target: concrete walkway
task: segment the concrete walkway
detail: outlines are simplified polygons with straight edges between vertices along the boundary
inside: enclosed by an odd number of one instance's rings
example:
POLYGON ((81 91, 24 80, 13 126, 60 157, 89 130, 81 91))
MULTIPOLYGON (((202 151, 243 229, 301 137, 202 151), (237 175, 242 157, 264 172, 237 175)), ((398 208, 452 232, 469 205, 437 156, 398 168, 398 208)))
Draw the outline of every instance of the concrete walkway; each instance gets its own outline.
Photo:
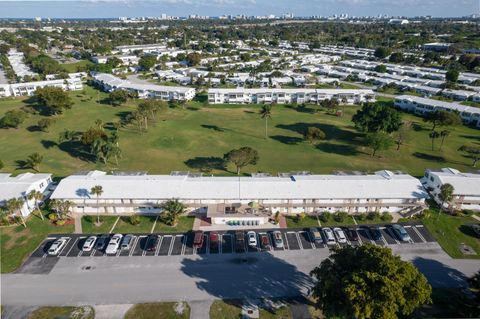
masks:
POLYGON ((211 305, 213 301, 211 300, 200 300, 198 301, 192 301, 188 302, 188 303, 190 307, 190 318, 193 319, 208 319, 210 318, 209 314, 211 305))
POLYGON ((118 305, 98 305, 94 306, 95 312, 95 319, 123 319, 126 312, 131 308, 132 304, 120 304, 118 305))
POLYGON ((74 214, 75 227, 74 232, 76 234, 82 234, 83 232, 82 228, 81 219, 82 215, 78 214, 74 214))
POLYGON ((480 221, 480 217, 475 214, 473 214, 472 217, 473 218, 477 220, 478 221, 480 221))

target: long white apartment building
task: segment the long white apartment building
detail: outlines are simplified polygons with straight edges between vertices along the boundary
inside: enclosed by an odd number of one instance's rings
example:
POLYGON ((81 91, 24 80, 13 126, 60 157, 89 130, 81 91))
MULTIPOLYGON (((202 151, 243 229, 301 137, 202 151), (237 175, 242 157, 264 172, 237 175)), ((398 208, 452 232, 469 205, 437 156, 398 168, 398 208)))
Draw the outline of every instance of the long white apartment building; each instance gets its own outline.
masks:
POLYGON ((340 102, 345 100, 349 104, 360 103, 368 100, 373 101, 375 97, 374 91, 367 89, 307 89, 259 88, 248 89, 246 88, 222 89, 214 88, 208 90, 208 103, 213 104, 232 103, 236 104, 275 103, 281 104, 286 103, 317 103, 323 100, 330 99, 336 99, 340 102))
POLYGON ((193 99, 195 95, 195 89, 186 87, 164 86, 154 84, 140 83, 135 83, 128 80, 123 80, 110 74, 102 73, 93 74, 94 83, 106 92, 111 92, 117 90, 124 90, 137 93, 139 98, 148 99, 158 99, 166 101, 188 101, 193 99))
POLYGON ((26 217, 33 211, 35 210, 35 200, 28 200, 28 195, 33 189, 44 194, 44 197, 48 197, 50 193, 50 188, 52 183, 51 174, 40 174, 26 173, 15 176, 11 176, 10 174, 0 173, 0 207, 5 206, 8 200, 15 198, 18 199, 22 199, 24 202, 20 210, 21 214, 26 217))
POLYGON ((147 44, 143 45, 128 45, 116 46, 118 47, 114 48, 122 53, 132 53, 136 51, 141 51, 145 53, 150 53, 155 51, 159 51, 163 50, 167 48, 165 44, 147 44))
POLYGON ((444 110, 450 112, 457 111, 464 123, 474 125, 480 128, 480 108, 468 106, 453 102, 447 102, 438 100, 419 97, 408 95, 395 96, 394 106, 406 111, 412 112, 418 115, 421 115, 438 110, 444 110))
POLYGON ((419 180, 405 173, 383 170, 373 174, 311 175, 301 172, 280 174, 275 177, 264 175, 254 175, 250 177, 205 177, 198 174, 191 174, 151 175, 109 175, 101 170, 65 177, 59 184, 50 198, 55 199, 70 200, 74 202, 73 212, 90 214, 98 212, 102 214, 154 213, 161 213, 161 203, 170 199, 177 199, 184 203, 191 212, 207 212, 207 216, 214 218, 213 223, 221 224, 240 217, 256 220, 263 224, 275 212, 289 213, 334 211, 344 211, 352 214, 373 211, 406 213, 423 208, 428 195, 419 180), (90 193, 91 188, 97 185, 103 186, 103 193, 98 199, 90 193), (255 208, 250 210, 246 207, 255 208))
POLYGON ((42 81, 20 83, 10 84, 0 84, 0 97, 19 96, 32 96, 37 88, 52 87, 57 87, 67 91, 83 90, 83 84, 81 78, 70 78, 68 79, 62 79, 42 81))
POLYGON ((439 170, 427 169, 424 176, 421 180, 422 183, 432 196, 437 203, 442 206, 442 201, 439 197, 441 187, 445 184, 449 184, 453 186, 454 190, 452 199, 448 202, 443 204, 448 210, 460 210, 465 209, 476 210, 480 210, 480 171, 472 173, 464 173, 452 168, 444 168, 439 170))

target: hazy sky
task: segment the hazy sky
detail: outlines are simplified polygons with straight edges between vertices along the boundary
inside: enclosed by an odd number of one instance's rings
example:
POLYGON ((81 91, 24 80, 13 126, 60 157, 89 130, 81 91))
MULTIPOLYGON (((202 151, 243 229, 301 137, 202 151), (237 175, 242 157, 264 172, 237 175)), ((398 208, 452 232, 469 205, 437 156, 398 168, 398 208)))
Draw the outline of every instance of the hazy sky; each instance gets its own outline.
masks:
POLYGON ((480 0, 79 0, 32 0, 28 1, 20 0, 0 0, 0 18, 19 17, 47 17, 86 18, 132 16, 159 16, 162 12, 169 15, 184 16, 191 14, 196 14, 214 16, 225 14, 238 14, 255 15, 280 14, 290 12, 297 16, 307 16, 316 15, 325 16, 344 13, 351 15, 376 15, 380 14, 414 16, 425 15, 448 17, 469 15, 480 12, 480 0))

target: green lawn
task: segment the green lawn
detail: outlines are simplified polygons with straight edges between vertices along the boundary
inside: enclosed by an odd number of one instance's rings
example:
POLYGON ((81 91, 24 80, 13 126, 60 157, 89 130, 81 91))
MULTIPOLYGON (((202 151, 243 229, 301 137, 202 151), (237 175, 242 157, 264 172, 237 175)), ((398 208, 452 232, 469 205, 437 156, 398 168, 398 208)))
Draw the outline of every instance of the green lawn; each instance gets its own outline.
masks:
POLYGON ((178 218, 178 222, 176 226, 174 227, 166 225, 160 218, 158 220, 155 227, 154 232, 186 232, 192 230, 193 225, 195 218, 194 216, 181 216, 178 218))
POLYGON ((83 216, 82 217, 81 221, 82 225, 82 229, 83 233, 88 234, 94 234, 109 233, 115 222, 119 217, 117 216, 100 216, 101 224, 100 226, 96 226, 95 224, 97 220, 97 216, 93 215, 83 216))
POLYGON ((160 318, 165 319, 182 319, 180 318, 189 319, 190 317, 190 309, 187 303, 183 302, 179 307, 178 303, 172 302, 166 302, 162 303, 153 303, 137 304, 131 307, 127 312, 124 317, 124 319, 156 319, 160 318))
MULTIPOLYGON (((298 228, 319 227, 316 216, 306 216, 302 219, 298 219, 293 216, 286 216, 287 224, 288 228, 298 228)), ((343 221, 335 221, 334 217, 332 214, 327 222, 325 222, 319 219, 322 227, 333 227, 342 226, 355 225, 354 219, 350 215, 346 217, 343 221)), ((357 224, 380 224, 387 223, 390 221, 385 221, 380 218, 370 219, 365 218, 362 220, 356 219, 357 224)))
POLYGON ((431 297, 432 299, 432 304, 420 307, 411 317, 412 319, 431 318, 477 318, 480 314, 480 310, 476 304, 474 299, 466 295, 464 290, 459 289, 437 288, 433 288, 431 297))
POLYGON ((140 216, 140 223, 136 225, 132 225, 130 222, 130 216, 122 216, 114 228, 113 233, 150 233, 153 226, 157 217, 158 216, 140 216))
MULTIPOLYGON (((42 154, 44 159, 40 166, 40 171, 51 172, 56 176, 65 176, 80 170, 143 170, 152 173, 168 173, 174 170, 205 170, 214 175, 235 175, 234 167, 230 164, 225 168, 212 162, 219 161, 228 150, 244 146, 251 146, 259 151, 258 165, 245 167, 241 172, 246 173, 261 171, 273 173, 295 170, 307 170, 317 173, 331 173, 336 170, 354 170, 373 171, 386 168, 405 171, 416 176, 422 176, 425 168, 453 167, 462 170, 470 169, 471 161, 457 151, 459 145, 467 144, 472 145, 478 141, 478 130, 462 126, 453 128, 451 134, 446 140, 442 151, 431 151, 431 142, 428 136, 430 125, 424 123, 421 118, 407 114, 402 115, 404 119, 414 122, 414 127, 406 144, 397 152, 394 147, 388 151, 380 152, 379 157, 371 158, 369 149, 363 145, 363 134, 356 132, 350 119, 359 106, 344 106, 345 116, 341 117, 330 115, 325 112, 312 113, 309 107, 302 110, 282 105, 274 105, 272 118, 269 122, 269 139, 264 138, 265 123, 258 114, 261 105, 219 105, 204 107, 202 102, 192 102, 184 108, 169 109, 157 117, 156 123, 150 124, 148 132, 141 133, 134 127, 121 128, 119 142, 123 155, 117 166, 113 161, 106 164, 83 160, 76 156, 76 150, 58 142, 59 133, 65 130, 86 131, 98 119, 110 123, 118 120, 134 108, 136 101, 130 101, 127 105, 116 107, 95 102, 105 98, 106 94, 86 86, 84 95, 81 91, 71 93, 75 103, 73 108, 56 117, 56 121, 48 132, 36 131, 35 124, 44 116, 33 114, 17 129, 1 129, 0 147, 6 172, 20 173, 29 170, 22 168, 18 161, 24 161, 33 151, 42 154), (316 126, 325 131, 327 138, 316 146, 303 141, 302 133, 309 126, 316 126)), ((0 117, 6 111, 28 105, 26 98, 0 100, 0 117)), ((107 130, 111 131, 111 125, 107 125, 107 130)))
MULTIPOLYGON (((217 300, 212 303, 210 310, 210 319, 228 319, 241 318, 241 312, 242 302, 237 300, 217 300)), ((276 310, 272 312, 262 308, 259 309, 260 317, 262 319, 288 319, 292 318, 292 313, 290 307, 287 305, 276 310)))
POLYGON ((79 307, 44 307, 37 309, 30 314, 27 319, 64 319, 95 319, 95 313, 93 308, 89 306, 81 306, 79 307))
POLYGON ((480 239, 476 238, 470 229, 462 225, 467 224, 478 223, 478 221, 470 217, 451 216, 443 213, 440 214, 434 213, 427 218, 423 218, 423 222, 430 232, 448 254, 455 258, 475 258, 480 259, 480 239), (476 251, 477 255, 472 256, 464 255, 459 251, 458 246, 462 243, 469 245, 476 251))
POLYGON ((81 61, 73 63, 66 63, 60 65, 67 71, 67 72, 72 73, 78 72, 78 67, 79 67, 83 68, 93 64, 91 61, 85 60, 81 60, 81 61))
POLYGON ((304 218, 300 219, 295 218, 295 216, 286 216, 287 226, 287 227, 292 228, 304 228, 315 227, 319 227, 318 221, 316 216, 305 216, 304 218))
POLYGON ((72 233, 74 229, 74 225, 55 226, 46 218, 43 222, 37 215, 30 215, 27 221, 27 229, 22 225, 10 227, 4 227, 0 228, 1 237, 1 250, 0 254, 1 258, 1 272, 6 273, 11 272, 18 268, 34 249, 38 247, 48 234, 55 233, 72 233))

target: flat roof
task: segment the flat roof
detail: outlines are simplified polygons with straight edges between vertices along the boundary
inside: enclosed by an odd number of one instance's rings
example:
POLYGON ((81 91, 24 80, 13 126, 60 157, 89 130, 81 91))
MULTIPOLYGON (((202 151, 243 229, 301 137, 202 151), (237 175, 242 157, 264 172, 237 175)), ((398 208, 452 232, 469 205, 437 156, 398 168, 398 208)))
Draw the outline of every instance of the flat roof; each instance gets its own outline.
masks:
POLYGON ((208 93, 248 93, 252 94, 265 93, 313 93, 336 94, 374 94, 373 90, 369 89, 306 89, 300 88, 296 89, 272 88, 234 88, 230 89, 226 88, 212 88, 208 90, 208 93))
POLYGON ((438 100, 425 98, 409 95, 400 95, 395 97, 395 100, 410 100, 416 102, 420 104, 427 105, 449 109, 456 110, 461 112, 465 112, 476 113, 480 114, 480 108, 469 106, 463 105, 459 103, 442 101, 438 100))
POLYGON ((124 198, 139 199, 168 199, 172 198, 187 199, 220 199, 236 200, 267 199, 354 198, 426 198, 427 195, 419 180, 407 174, 395 174, 389 171, 380 171, 370 175, 293 175, 285 177, 203 177, 158 175, 124 176, 108 175, 104 172, 97 171, 84 175, 73 175, 63 179, 53 193, 51 198, 80 199, 90 198, 89 191, 94 185, 102 185, 104 193, 101 197, 105 199, 120 199, 124 198))
POLYGON ((13 198, 17 198, 27 195, 24 193, 28 192, 32 184, 42 181, 51 177, 51 174, 37 173, 38 174, 30 173, 26 173, 13 177, 9 174, 5 173, 0 173, 0 202, 13 198))
POLYGON ((473 195, 480 196, 480 171, 477 173, 464 173, 452 168, 444 168, 439 171, 437 170, 428 170, 431 175, 436 175, 444 185, 445 183, 451 184, 454 188, 454 194, 469 195, 473 195))

